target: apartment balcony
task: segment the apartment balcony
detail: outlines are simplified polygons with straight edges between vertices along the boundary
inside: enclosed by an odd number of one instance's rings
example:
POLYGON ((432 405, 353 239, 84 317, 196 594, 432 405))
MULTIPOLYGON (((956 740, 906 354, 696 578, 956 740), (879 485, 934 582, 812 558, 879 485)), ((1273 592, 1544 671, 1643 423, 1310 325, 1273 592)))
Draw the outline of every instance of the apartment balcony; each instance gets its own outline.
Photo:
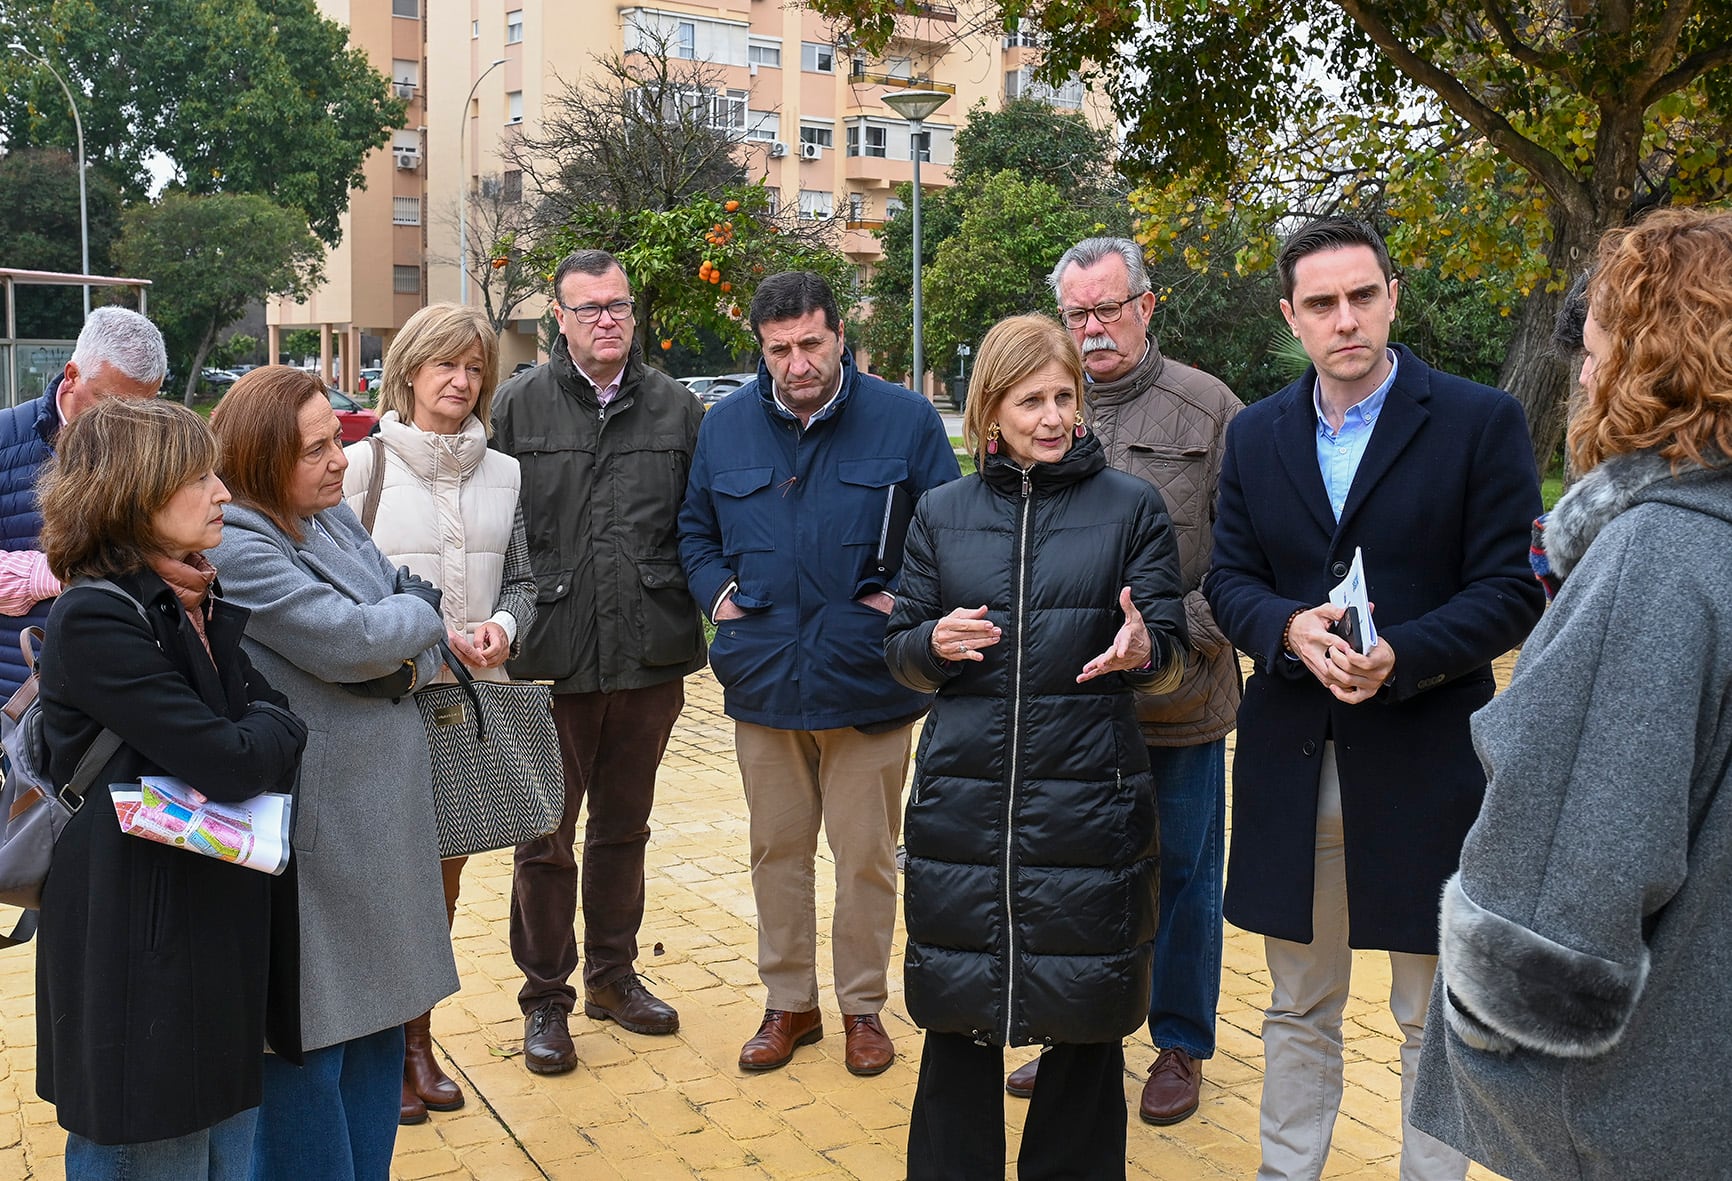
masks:
POLYGON ((857 66, 850 71, 849 80, 853 86, 882 86, 893 89, 925 89, 952 95, 956 94, 956 86, 951 83, 937 81, 928 75, 910 76, 894 75, 857 66))
POLYGON ((958 13, 956 7, 946 4, 920 3, 912 6, 909 12, 895 14, 892 41, 940 54, 947 52, 956 42, 958 36, 957 25, 958 13))
MULTIPOLYGON (((870 188, 893 189, 896 185, 912 183, 913 178, 913 165, 910 159, 893 159, 882 156, 863 155, 846 157, 845 176, 854 188, 870 188)), ((949 165, 937 164, 923 158, 921 162, 922 189, 948 186, 953 182, 949 165)))

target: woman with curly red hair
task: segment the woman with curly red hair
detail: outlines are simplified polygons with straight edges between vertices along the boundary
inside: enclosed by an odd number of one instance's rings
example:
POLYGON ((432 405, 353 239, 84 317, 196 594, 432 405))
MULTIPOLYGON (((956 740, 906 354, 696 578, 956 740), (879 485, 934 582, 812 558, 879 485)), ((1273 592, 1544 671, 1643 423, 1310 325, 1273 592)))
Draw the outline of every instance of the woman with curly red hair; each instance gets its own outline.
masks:
POLYGON ((1723 912, 1732 884, 1732 448, 1732 212, 1666 210, 1604 236, 1588 293, 1581 399, 1568 432, 1571 455, 1582 476, 1546 520, 1543 545, 1558 594, 1523 651, 1509 689, 1473 717, 1474 742, 1490 774, 1484 805, 1442 899, 1440 969, 1425 1042, 1411 1122, 1504 1175, 1526 1179, 1724 1176, 1723 1122, 1732 1100, 1726 996, 1732 932, 1723 912))

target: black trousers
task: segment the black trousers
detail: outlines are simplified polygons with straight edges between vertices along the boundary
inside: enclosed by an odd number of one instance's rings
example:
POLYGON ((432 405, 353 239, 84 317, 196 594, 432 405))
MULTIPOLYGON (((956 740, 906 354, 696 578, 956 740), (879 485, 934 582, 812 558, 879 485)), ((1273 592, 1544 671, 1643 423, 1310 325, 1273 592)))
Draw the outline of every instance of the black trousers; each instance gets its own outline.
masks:
MULTIPOLYGON (((1110 1181, 1125 1178, 1127 1122, 1122 1043, 1057 1045, 1043 1055, 1025 1123, 1017 1165, 1019 1181, 1110 1181)), ((911 1118, 907 1164, 909 1181, 1002 1181, 1005 1175, 1004 1064, 1002 1048, 980 1045, 964 1035, 926 1033, 911 1118)))

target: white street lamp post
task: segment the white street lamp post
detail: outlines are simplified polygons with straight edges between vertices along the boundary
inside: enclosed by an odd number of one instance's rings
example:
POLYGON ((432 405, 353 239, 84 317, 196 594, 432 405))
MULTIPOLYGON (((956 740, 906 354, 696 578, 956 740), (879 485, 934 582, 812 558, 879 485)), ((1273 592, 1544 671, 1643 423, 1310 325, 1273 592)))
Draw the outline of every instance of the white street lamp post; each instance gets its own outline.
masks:
MULTIPOLYGON (((63 77, 44 56, 35 53, 19 44, 13 43, 12 48, 37 61, 52 74, 66 97, 74 120, 77 142, 81 244, 81 268, 84 275, 90 274, 84 140, 80 115, 72 94, 63 77)), ((90 287, 87 283, 82 285, 84 314, 87 319, 90 311, 90 287)))
POLYGON ((912 190, 912 237, 913 251, 912 274, 912 339, 913 381, 917 392, 924 394, 924 364, 922 330, 922 270, 920 157, 923 149, 923 122, 948 100, 949 95, 938 91, 924 90, 908 90, 884 97, 884 102, 911 124, 912 190))
POLYGON ((464 149, 470 106, 481 81, 494 69, 505 63, 506 59, 502 58, 493 61, 475 80, 466 98, 460 124, 459 141, 460 184, 459 205, 459 238, 460 304, 468 305, 467 212, 467 205, 470 194, 469 189, 468 162, 464 149))

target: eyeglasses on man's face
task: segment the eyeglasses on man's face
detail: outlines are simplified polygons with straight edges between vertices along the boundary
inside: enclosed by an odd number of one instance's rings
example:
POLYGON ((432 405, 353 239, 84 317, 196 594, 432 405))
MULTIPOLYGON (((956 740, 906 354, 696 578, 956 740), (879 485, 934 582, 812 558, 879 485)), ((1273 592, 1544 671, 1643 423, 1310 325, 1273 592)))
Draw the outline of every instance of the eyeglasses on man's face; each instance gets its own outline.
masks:
POLYGON ((1066 308, 1060 309, 1060 317, 1065 326, 1072 329, 1083 328, 1091 314, 1102 324, 1111 323, 1119 320, 1126 305, 1135 301, 1139 297, 1132 295, 1121 301, 1104 302, 1090 307, 1066 308))
POLYGON ((588 324, 597 323, 604 311, 615 321, 627 320, 633 317, 634 302, 629 299, 602 304, 587 303, 575 306, 567 305, 560 301, 556 301, 562 309, 576 318, 581 323, 588 324))

